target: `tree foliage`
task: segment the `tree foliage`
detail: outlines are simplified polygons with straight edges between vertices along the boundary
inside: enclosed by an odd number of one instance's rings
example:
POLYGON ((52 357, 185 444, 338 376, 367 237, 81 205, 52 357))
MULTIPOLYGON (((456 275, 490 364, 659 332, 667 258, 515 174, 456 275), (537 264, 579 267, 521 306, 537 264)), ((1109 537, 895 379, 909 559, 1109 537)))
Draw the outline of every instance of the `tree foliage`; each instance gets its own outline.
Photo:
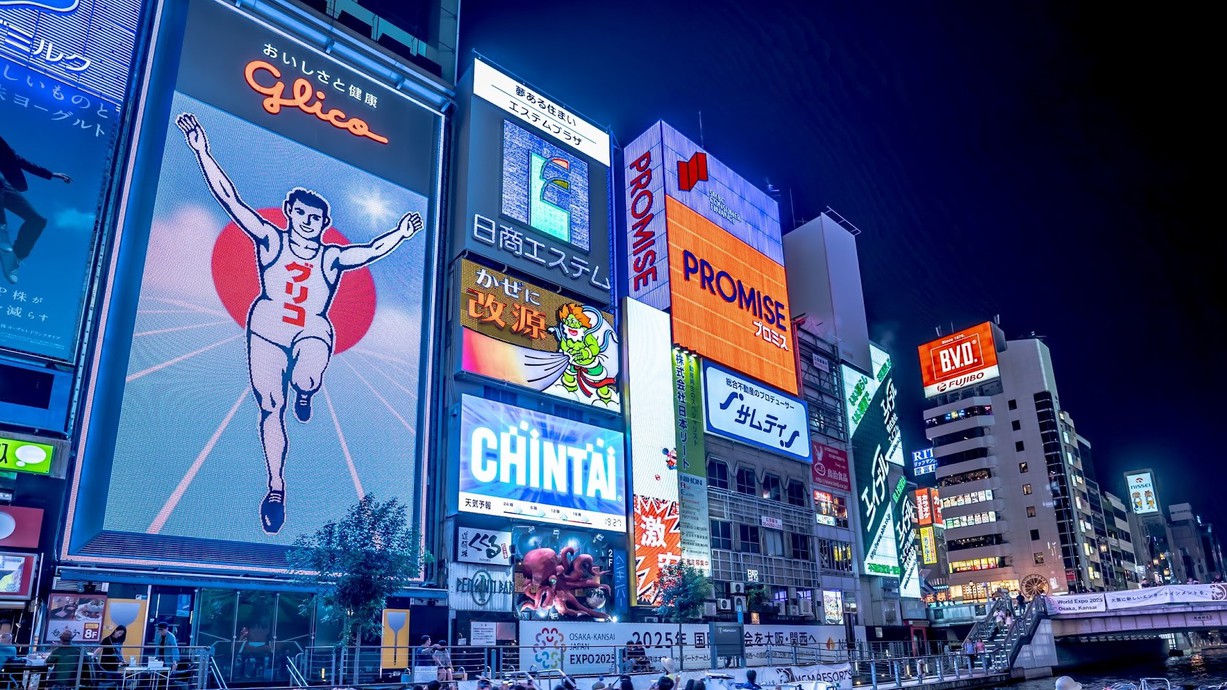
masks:
POLYGON ((366 633, 381 629, 381 614, 387 599, 421 576, 422 569, 431 557, 423 548, 420 532, 413 528, 405 506, 395 498, 382 503, 369 493, 338 521, 329 521, 312 534, 303 535, 296 540, 287 557, 292 571, 297 578, 313 587, 322 619, 343 623, 343 642, 349 645, 366 633))
POLYGON ((702 619, 704 602, 712 596, 713 590, 712 584, 702 571, 688 564, 673 564, 663 568, 658 580, 658 603, 654 612, 664 620, 676 623, 698 620, 702 619))

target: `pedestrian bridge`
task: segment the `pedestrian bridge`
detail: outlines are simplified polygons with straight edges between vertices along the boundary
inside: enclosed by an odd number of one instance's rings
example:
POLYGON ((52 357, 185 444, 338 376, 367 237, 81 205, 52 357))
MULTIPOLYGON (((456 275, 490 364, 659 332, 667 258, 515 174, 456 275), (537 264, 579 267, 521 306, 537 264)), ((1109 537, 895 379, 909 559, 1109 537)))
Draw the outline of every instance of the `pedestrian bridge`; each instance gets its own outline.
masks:
POLYGON ((1227 584, 1176 585, 1103 593, 1062 595, 1045 597, 1054 638, 1087 635, 1153 633, 1227 630, 1227 584))

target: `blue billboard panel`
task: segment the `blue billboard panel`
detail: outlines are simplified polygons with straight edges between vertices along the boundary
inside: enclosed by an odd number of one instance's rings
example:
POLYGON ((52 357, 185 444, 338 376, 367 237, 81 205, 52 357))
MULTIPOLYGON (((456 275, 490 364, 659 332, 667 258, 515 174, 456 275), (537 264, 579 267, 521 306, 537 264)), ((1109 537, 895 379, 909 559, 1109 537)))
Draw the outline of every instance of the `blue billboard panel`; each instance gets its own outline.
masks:
POLYGON ((618 531, 626 529, 625 459, 622 433, 543 414, 538 412, 464 395, 461 408, 459 475, 459 511, 532 521, 618 531))
POLYGON ((706 403, 706 424, 708 431, 810 464, 811 460, 807 408, 805 402, 705 361, 703 366, 704 382, 704 399, 706 403))
POLYGON ((100 232, 100 213, 106 194, 128 83, 141 7, 139 0, 48 2, 8 0, 0 3, 0 348, 68 362, 76 355, 79 328, 100 232))
POLYGON ((341 516, 367 493, 419 507, 424 384, 429 356, 423 333, 436 254, 430 222, 437 168, 438 116, 348 67, 289 39, 227 4, 207 0, 190 4, 182 50, 173 92, 151 96, 139 145, 155 151, 130 198, 116 274, 130 274, 110 303, 101 358, 116 364, 95 374, 82 464, 74 481, 69 560, 128 559, 228 568, 283 569, 285 549, 298 538, 341 516), (319 101, 305 109, 284 95, 286 85, 319 101))

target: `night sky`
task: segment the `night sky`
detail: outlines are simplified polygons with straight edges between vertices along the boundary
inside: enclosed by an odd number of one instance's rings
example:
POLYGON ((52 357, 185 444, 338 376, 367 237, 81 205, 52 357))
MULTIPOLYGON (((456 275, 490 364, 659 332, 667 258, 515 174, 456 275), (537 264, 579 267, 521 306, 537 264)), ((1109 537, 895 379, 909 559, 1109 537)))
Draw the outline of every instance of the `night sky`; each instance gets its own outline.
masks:
POLYGON ((787 232, 791 205, 798 220, 810 220, 829 205, 856 224, 871 334, 896 356, 907 449, 922 447, 922 397, 915 346, 935 336, 935 326, 961 328, 998 315, 1009 338, 1043 335, 1052 352, 1062 406, 1092 444, 1101 485, 1122 496, 1124 470, 1155 467, 1162 503, 1192 501, 1195 510, 1227 530, 1221 445, 1223 368, 1214 358, 1224 342, 1223 300, 1212 296, 1223 269, 1222 220, 1210 210, 1212 178, 1224 179, 1211 158, 1222 137, 1210 124, 1219 76, 1211 71, 1209 21, 1194 8, 1021 2, 891 2, 887 3, 675 1, 547 3, 464 0, 461 19, 462 73, 474 49, 596 122, 609 125, 623 145, 661 118, 698 141, 701 110, 705 148, 762 188, 769 182, 787 191, 780 205, 787 232))

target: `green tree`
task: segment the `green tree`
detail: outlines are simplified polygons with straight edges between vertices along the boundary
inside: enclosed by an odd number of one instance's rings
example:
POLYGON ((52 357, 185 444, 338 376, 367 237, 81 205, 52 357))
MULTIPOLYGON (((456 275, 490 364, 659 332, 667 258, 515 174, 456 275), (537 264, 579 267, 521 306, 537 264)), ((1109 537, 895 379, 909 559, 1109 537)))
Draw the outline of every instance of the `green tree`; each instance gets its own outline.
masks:
POLYGON ((432 556, 423 549, 420 532, 412 526, 405 506, 395 498, 382 503, 369 493, 338 521, 329 521, 312 534, 299 536, 287 555, 291 570, 298 579, 311 585, 315 591, 314 599, 322 619, 342 623, 342 643, 352 644, 364 634, 378 631, 382 628, 381 614, 387 599, 421 576, 422 569, 432 556))
POLYGON ((658 599, 654 613, 669 622, 680 623, 702 619, 704 602, 712 597, 713 587, 710 581, 701 570, 687 564, 673 564, 662 569, 658 582, 658 599))
POLYGON ((755 585, 746 588, 747 600, 747 606, 752 611, 764 612, 772 608, 771 603, 771 598, 768 590, 765 585, 755 585))

